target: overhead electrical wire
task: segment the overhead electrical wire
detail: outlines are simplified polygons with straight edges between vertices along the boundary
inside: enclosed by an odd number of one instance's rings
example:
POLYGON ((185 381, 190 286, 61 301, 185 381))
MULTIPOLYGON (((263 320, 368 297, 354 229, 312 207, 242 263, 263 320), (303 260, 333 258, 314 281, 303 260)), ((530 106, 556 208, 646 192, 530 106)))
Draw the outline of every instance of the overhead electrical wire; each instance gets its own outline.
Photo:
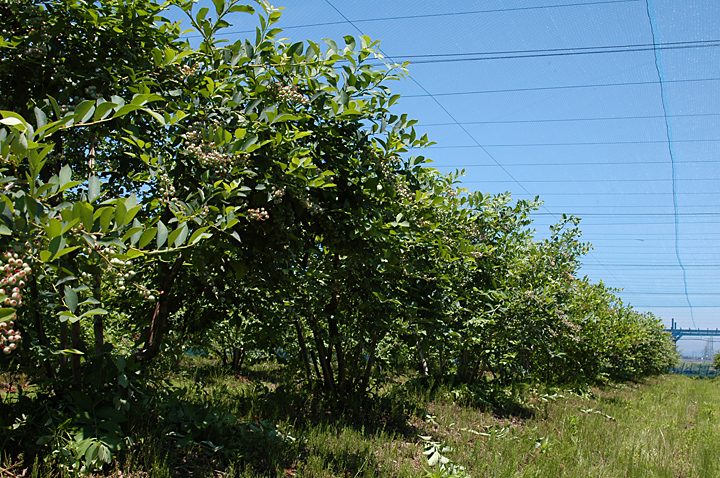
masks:
MULTIPOLYGON (((475 125, 488 124, 518 124, 529 123, 536 124, 562 122, 610 121, 623 120, 652 119, 662 119, 666 116, 660 115, 640 115, 636 116, 595 117, 579 118, 549 118, 518 120, 501 120, 479 121, 468 121, 463 124, 475 125)), ((698 113, 694 114, 682 114, 668 115, 668 118, 686 118, 697 117, 720 116, 720 113, 698 113)), ((420 126, 425 127, 450 126, 455 123, 424 123, 420 126)))
MULTIPOLYGON (((595 197, 600 196, 647 196, 669 196, 673 194, 670 192, 650 192, 646 191, 640 192, 636 191, 632 192, 625 192, 621 191, 619 192, 609 192, 585 193, 581 192, 569 193, 564 193, 550 192, 541 194, 543 197, 550 196, 591 196, 595 197)), ((716 195, 720 195, 720 192, 703 192, 694 191, 690 192, 678 192, 677 196, 686 195, 700 195, 705 196, 716 195)), ((530 194, 531 198, 535 198, 535 195, 530 194)), ((514 196, 523 196, 519 193, 514 196)))
POLYGON ((636 44, 604 46, 578 47, 551 49, 506 51, 423 55, 394 55, 393 60, 402 59, 406 61, 410 61, 412 65, 435 63, 450 63, 459 62, 538 58, 604 54, 627 53, 663 50, 676 50, 680 49, 716 47, 720 46, 720 39, 712 39, 687 42, 657 43, 655 47, 651 44, 636 44))
MULTIPOLYGON (((524 180, 521 182, 528 183, 605 183, 628 182, 639 182, 643 183, 650 182, 667 182, 667 179, 630 179, 626 178, 610 179, 603 179, 592 178, 588 179, 550 179, 524 180)), ((468 181, 463 181, 463 184, 468 183, 497 183, 518 182, 513 178, 512 180, 490 179, 486 180, 468 181)), ((718 182, 719 180, 715 178, 689 178, 685 179, 681 178, 676 178, 676 182, 683 181, 691 181, 714 182, 718 182)))
MULTIPOLYGON (((506 164, 507 167, 530 167, 535 166, 540 167, 565 166, 582 166, 609 165, 613 166, 618 165, 631 166, 642 165, 667 164, 667 161, 635 161, 631 162, 609 161, 590 161, 586 162, 574 162, 552 163, 543 162, 513 163, 506 164)), ((451 168, 486 167, 497 167, 493 164, 477 164, 473 163, 463 164, 440 164, 436 160, 436 167, 451 168)), ((689 160, 691 161, 682 161, 682 164, 689 164, 708 163, 717 164, 717 161, 689 160)))
MULTIPOLYGON (((312 23, 307 24, 284 26, 283 30, 293 29, 346 24, 404 20, 426 18, 430 18, 473 15, 493 13, 499 13, 525 11, 551 9, 586 6, 590 6, 611 4, 636 3, 642 0, 601 0, 592 2, 582 2, 559 4, 504 8, 496 9, 473 10, 457 12, 449 12, 426 14, 421 14, 403 15, 350 20, 331 5, 345 20, 312 23)), ((254 33, 254 30, 227 30, 223 33, 237 34, 242 33, 254 33)), ((202 37, 200 35, 193 35, 188 38, 202 37)), ((353 27, 359 30, 354 24, 353 27)))
MULTIPOLYGON (((634 81, 632 82, 602 83, 592 84, 570 85, 561 85, 538 87, 514 88, 487 90, 478 90, 457 92, 433 93, 432 96, 457 96, 487 94, 510 93, 520 92, 543 91, 557 90, 578 89, 594 88, 615 87, 657 85, 657 81, 634 81)), ((694 78, 686 79, 664 80, 667 83, 685 83, 715 81, 720 81, 719 77, 712 77, 710 78, 694 78)), ((410 94, 402 95, 403 98, 407 98, 426 97, 431 95, 429 94, 410 94)), ((665 118, 661 114, 654 118, 665 118)))
MULTIPOLYGON (((539 147, 548 146, 552 147, 557 146, 590 146, 613 145, 644 144, 666 144, 668 140, 639 140, 635 141, 609 141, 587 142, 568 142, 546 143, 517 143, 495 144, 484 144, 483 147, 539 147)), ((449 145, 447 146, 434 145, 420 148, 411 148, 418 150, 447 149, 474 148, 478 145, 449 145)), ((709 143, 720 142, 720 138, 710 138, 708 139, 688 139, 672 140, 676 143, 709 143)))

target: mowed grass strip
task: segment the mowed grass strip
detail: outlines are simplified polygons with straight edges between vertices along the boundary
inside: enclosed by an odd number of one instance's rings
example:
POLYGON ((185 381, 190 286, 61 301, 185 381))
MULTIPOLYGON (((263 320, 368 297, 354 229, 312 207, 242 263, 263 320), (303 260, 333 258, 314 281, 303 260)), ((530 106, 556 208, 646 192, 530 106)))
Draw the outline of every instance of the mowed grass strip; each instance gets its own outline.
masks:
POLYGON ((591 396, 543 396, 538 394, 528 403, 535 412, 534 418, 523 420, 512 418, 498 419, 449 402, 432 404, 437 426, 425 430, 450 445, 454 451, 448 455, 453 461, 464 466, 469 474, 475 477, 720 477, 720 381, 695 379, 668 374, 638 385, 622 385, 602 390, 594 389, 591 396))

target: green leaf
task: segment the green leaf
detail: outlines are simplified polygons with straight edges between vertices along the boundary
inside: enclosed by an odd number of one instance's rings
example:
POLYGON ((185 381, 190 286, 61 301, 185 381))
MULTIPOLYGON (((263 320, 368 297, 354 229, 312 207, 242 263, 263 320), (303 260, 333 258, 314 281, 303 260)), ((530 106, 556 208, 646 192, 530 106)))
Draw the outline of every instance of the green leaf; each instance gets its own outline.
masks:
POLYGON ((248 5, 235 5, 229 9, 229 12, 242 12, 250 14, 254 14, 255 10, 252 6, 248 5))
POLYGON ((109 207, 105 207, 95 212, 95 215, 99 217, 101 229, 103 233, 107 233, 110 227, 110 224, 114 216, 114 212, 113 208, 109 207))
POLYGON ((189 245, 193 245, 197 242, 202 239, 201 234, 202 236, 205 232, 209 227, 210 226, 205 226, 207 227, 202 227, 196 230, 191 236, 189 240, 189 245))
POLYGON ((61 169, 58 175, 59 181, 59 187, 62 189, 65 185, 71 181, 72 175, 72 171, 69 165, 64 165, 61 169))
POLYGON ((62 222, 55 218, 51 218, 45 227, 48 238, 52 239, 62 234, 62 222))
POLYGON ((131 244, 135 245, 139 239, 143 230, 143 226, 134 226, 124 233, 122 237, 122 241, 125 242, 129 239, 131 240, 131 244))
POLYGON ((181 245, 187 237, 188 232, 188 228, 186 223, 184 223, 178 227, 170 233, 169 233, 167 241, 168 243, 168 248, 172 245, 177 246, 181 245), (183 231, 185 236, 178 245, 178 238, 183 231))
POLYGON ((9 320, 12 320, 15 316, 16 310, 12 308, 0 308, 0 322, 5 322, 9 320))
POLYGON ((163 126, 165 126, 166 122, 163 116, 151 109, 147 108, 142 108, 142 112, 143 111, 149 114, 157 121, 163 126))
POLYGON ((335 41, 331 39, 327 38, 322 38, 325 42, 330 48, 333 54, 338 54, 339 50, 337 45, 335 41))
POLYGON ((271 122, 271 124, 275 124, 276 123, 297 120, 298 118, 297 116, 289 113, 282 113, 274 118, 271 122))
POLYGON ((3 124, 9 126, 15 127, 18 129, 22 131, 26 131, 27 127, 26 123, 22 120, 18 118, 14 117, 8 117, 0 119, 0 124, 3 124), (22 128, 17 128, 18 126, 22 126, 22 128))
POLYGON ((124 200, 120 198, 116 200, 115 215, 115 221, 118 228, 122 227, 125 223, 125 218, 127 211, 124 200))
POLYGON ((216 13, 218 17, 221 16, 226 7, 226 0, 212 0, 215 7, 216 13))
POLYGON ((83 355, 85 354, 81 351, 76 349, 64 349, 51 352, 55 355, 83 355))
POLYGON ((100 99, 98 99, 98 104, 97 104, 93 118, 93 121, 97 121, 105 119, 110 113, 113 109, 119 106, 117 103, 104 101, 102 103, 100 99))
POLYGON ((109 313, 104 309, 100 308, 94 308, 82 314, 79 318, 81 318, 99 315, 105 315, 109 313))
POLYGON ((80 218, 84 227, 85 231, 90 232, 92 231, 94 221, 93 216, 94 211, 92 205, 86 202, 79 202, 74 204, 73 209, 73 215, 80 218))
POLYGON ((140 248, 144 248, 155 236, 157 232, 157 227, 153 227, 144 231, 138 242, 138 247, 140 248))
POLYGON ((74 251, 81 247, 79 246, 73 246, 69 247, 65 247, 56 253, 52 258, 52 260, 56 260, 61 257, 74 251))
POLYGON ((95 102, 91 100, 86 100, 82 102, 75 108, 74 113, 75 123, 84 123, 91 118, 93 113, 95 109, 95 102))
POLYGON ((157 226, 157 240, 156 242, 158 250, 164 245, 168 237, 168 229, 162 221, 158 221, 157 226))
POLYGON ((64 289, 64 295, 65 303, 71 313, 72 312, 74 314, 77 308, 78 302, 78 296, 76 292, 73 288, 68 285, 66 285, 64 289))
POLYGON ((65 238, 62 236, 56 236, 50 241, 48 249, 52 255, 51 254, 51 259, 54 258, 65 248, 66 242, 65 238))
POLYGON ((99 179, 96 175, 92 175, 88 180, 88 198, 89 202, 92 202, 99 196, 101 188, 101 184, 99 179))
POLYGON ((40 108, 36 107, 34 108, 35 118, 36 116, 37 129, 39 129, 47 125, 47 117, 43 111, 40 108))
POLYGON ((112 117, 113 119, 124 116, 125 115, 131 112, 142 108, 142 105, 129 104, 128 105, 124 105, 117 109, 115 113, 114 113, 112 117))
POLYGON ((125 205, 127 209, 123 222, 123 226, 129 224, 134 218, 136 214, 140 211, 141 207, 139 206, 129 207, 130 203, 134 203, 134 196, 125 201, 125 205))
POLYGON ((131 248, 129 248, 126 253, 126 255, 129 259, 133 259, 135 258, 144 256, 143 252, 139 250, 131 248))

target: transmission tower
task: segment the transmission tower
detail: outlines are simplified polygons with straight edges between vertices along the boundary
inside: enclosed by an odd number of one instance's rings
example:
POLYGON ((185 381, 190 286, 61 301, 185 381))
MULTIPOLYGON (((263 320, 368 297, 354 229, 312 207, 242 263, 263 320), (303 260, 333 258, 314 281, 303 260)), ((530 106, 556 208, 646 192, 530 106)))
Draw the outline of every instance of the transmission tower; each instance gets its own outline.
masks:
POLYGON ((711 339, 707 340, 703 351, 703 355, 702 359, 705 360, 711 360, 714 356, 713 338, 709 338, 711 339))

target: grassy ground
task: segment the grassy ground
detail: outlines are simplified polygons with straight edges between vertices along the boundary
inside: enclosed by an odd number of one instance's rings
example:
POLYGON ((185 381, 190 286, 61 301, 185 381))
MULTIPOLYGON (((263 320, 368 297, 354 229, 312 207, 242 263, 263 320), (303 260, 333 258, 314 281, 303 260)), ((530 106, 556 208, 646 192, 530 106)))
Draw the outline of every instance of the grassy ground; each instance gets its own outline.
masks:
MULTIPOLYGON (((404 477, 443 476, 438 465, 432 467, 427 463, 434 450, 449 461, 446 466, 459 465, 454 476, 493 477, 720 477, 720 380, 698 380, 676 375, 659 377, 642 384, 628 384, 576 393, 525 389, 518 396, 523 398, 500 414, 471 404, 473 395, 446 384, 414 386, 396 384, 370 403, 346 404, 344 413, 325 411, 339 405, 280 383, 282 371, 270 366, 256 367, 241 377, 214 376, 210 369, 191 370, 171 378, 175 386, 188 386, 188 391, 176 403, 160 413, 163 421, 138 425, 136 446, 119 467, 94 476, 121 476, 126 478, 291 476, 314 477, 404 477), (191 444, 179 448, 180 435, 193 437, 191 444), (168 423, 174 423, 175 436, 168 436, 168 423)), ((41 467, 35 469, 33 476, 60 476, 41 467)))

